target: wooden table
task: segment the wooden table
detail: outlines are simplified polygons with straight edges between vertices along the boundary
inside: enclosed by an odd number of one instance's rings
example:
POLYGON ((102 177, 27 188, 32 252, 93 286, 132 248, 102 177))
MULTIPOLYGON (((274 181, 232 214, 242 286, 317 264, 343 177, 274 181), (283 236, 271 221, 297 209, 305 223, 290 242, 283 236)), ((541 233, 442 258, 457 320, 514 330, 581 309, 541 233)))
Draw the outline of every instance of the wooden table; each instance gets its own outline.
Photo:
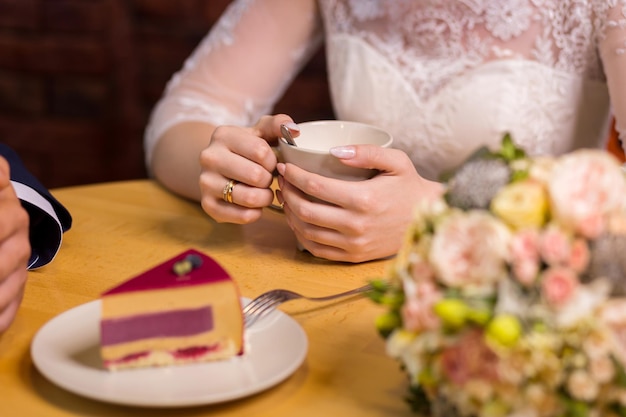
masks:
POLYGON ((0 337, 0 416, 25 416, 48 417, 71 416, 253 416, 393 416, 412 415, 403 401, 406 388, 406 380, 397 363, 385 355, 383 341, 376 333, 373 322, 381 310, 368 299, 358 298, 322 305, 304 301, 294 301, 280 307, 299 322, 308 336, 309 350, 303 365, 284 382, 260 394, 226 403, 175 409, 138 408, 95 401, 67 392, 48 381, 34 366, 30 354, 30 343, 37 332, 48 320, 69 309, 96 299, 102 291, 189 248, 196 248, 215 258, 237 280, 243 296, 251 298, 269 288, 284 287, 312 295, 330 294, 363 285, 368 279, 382 276, 389 260, 354 265, 324 261, 297 250, 295 239, 279 213, 268 209, 260 221, 246 226, 216 224, 204 214, 198 204, 177 198, 150 181, 140 180, 56 189, 52 192, 70 211, 74 218, 73 228, 66 234, 60 252, 50 265, 30 273, 26 294, 16 320, 8 331, 0 337))

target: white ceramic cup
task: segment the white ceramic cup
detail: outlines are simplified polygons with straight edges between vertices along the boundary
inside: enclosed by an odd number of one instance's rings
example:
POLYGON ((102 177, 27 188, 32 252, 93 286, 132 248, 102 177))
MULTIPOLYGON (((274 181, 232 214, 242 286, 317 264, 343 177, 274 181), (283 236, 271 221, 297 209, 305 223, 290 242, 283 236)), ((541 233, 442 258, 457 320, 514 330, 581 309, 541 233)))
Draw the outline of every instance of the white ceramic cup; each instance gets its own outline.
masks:
POLYGON ((280 159, 285 162, 294 164, 303 169, 324 176, 342 180, 357 181, 373 177, 378 171, 374 170, 352 167, 345 165, 336 157, 329 153, 330 148, 349 145, 368 144, 384 147, 389 147, 393 141, 392 135, 380 128, 371 125, 355 122, 335 120, 324 120, 299 123, 300 132, 299 136, 294 138, 297 146, 289 145, 284 138, 279 138, 278 143, 280 154, 280 159))

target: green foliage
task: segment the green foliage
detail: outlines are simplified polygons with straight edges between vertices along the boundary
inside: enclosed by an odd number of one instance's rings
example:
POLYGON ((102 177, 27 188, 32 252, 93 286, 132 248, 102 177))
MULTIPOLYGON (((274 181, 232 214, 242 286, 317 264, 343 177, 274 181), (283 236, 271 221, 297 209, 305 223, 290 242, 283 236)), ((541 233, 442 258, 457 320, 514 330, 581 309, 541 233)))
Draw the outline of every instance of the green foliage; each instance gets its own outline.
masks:
POLYGON ((516 146, 513 141, 512 136, 507 132, 502 139, 502 143, 501 148, 495 155, 502 158, 508 162, 519 159, 525 158, 526 154, 524 150, 516 146))
POLYGON ((421 415, 427 416, 431 415, 431 408, 430 403, 426 394, 424 390, 420 386, 416 385, 411 385, 407 397, 405 398, 411 409, 415 413, 421 415))

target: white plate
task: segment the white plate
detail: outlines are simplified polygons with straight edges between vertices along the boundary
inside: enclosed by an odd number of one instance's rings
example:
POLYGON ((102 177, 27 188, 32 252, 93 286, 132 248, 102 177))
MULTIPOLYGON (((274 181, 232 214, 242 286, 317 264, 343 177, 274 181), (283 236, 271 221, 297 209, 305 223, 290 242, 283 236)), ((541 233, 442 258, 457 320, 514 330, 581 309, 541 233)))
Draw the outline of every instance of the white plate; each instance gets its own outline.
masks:
POLYGON ((277 310, 245 331, 245 354, 229 360, 158 368, 148 368, 109 372, 102 367, 99 352, 99 333, 100 301, 96 300, 76 307, 61 314, 46 323, 35 336, 31 348, 33 362, 40 372, 53 383, 76 394, 102 401, 127 405, 150 407, 173 407, 201 405, 223 402, 251 395, 272 387, 289 377, 304 361, 308 347, 307 335, 295 320, 277 310))

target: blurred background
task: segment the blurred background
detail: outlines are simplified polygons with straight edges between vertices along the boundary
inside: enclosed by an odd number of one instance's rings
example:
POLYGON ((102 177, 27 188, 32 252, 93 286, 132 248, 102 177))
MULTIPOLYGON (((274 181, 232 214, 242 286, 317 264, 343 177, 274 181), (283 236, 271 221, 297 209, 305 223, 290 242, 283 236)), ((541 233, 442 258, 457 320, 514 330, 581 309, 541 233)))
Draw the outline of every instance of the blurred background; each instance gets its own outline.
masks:
MULTIPOLYGON (((180 68, 184 61, 218 18, 231 0, 0 0, 0 140, 18 151, 28 168, 49 188, 146 177, 142 143, 144 130, 149 114, 172 74, 180 68)), ((289 113, 298 121, 334 118, 326 78, 326 65, 322 51, 318 52, 278 104, 275 111, 289 113)), ((614 131, 608 147, 623 161, 624 157, 614 131)))
MULTIPOLYGON (((170 76, 182 66, 183 62, 221 14, 230 0, 0 0, 0 141, 14 148, 20 155, 29 169, 49 188, 146 177, 142 143, 144 130, 150 111, 160 96, 170 76)), ((320 51, 303 71, 274 110, 289 113, 298 121, 332 118, 323 51, 320 51)))

